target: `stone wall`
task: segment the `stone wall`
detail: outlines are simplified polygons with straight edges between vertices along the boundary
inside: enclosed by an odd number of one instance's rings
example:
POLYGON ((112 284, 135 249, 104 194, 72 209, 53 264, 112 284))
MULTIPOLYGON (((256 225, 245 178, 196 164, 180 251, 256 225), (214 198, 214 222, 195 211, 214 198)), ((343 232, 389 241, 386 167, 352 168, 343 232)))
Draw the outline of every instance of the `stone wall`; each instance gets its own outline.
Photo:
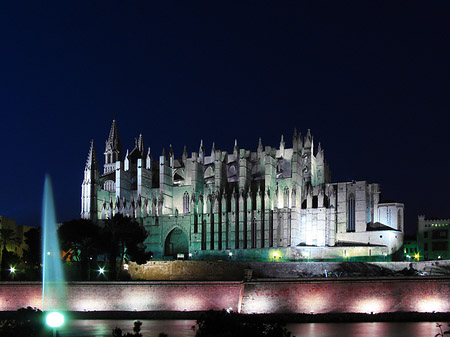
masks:
POLYGON ((287 278, 310 277, 325 277, 325 271, 333 277, 345 275, 345 271, 349 273, 365 275, 387 275, 407 269, 412 269, 419 272, 424 272, 430 275, 450 275, 450 261, 396 262, 381 262, 361 263, 351 262, 347 263, 339 262, 239 262, 225 261, 221 262, 199 261, 152 261, 142 265, 130 263, 127 269, 133 280, 243 280, 246 269, 252 269, 254 278, 287 278))
POLYGON ((257 281, 246 283, 242 304, 241 313, 255 313, 334 313, 338 312, 349 313, 413 312, 450 312, 450 304, 448 300, 450 293, 450 281, 447 277, 443 279, 419 278, 355 279, 322 279, 295 281, 257 281))
MULTIPOLYGON (((450 277, 392 277, 390 278, 343 278, 335 279, 327 278, 279 280, 258 280, 246 282, 225 281, 221 282, 209 281, 194 282, 190 281, 128 282, 85 282, 69 283, 67 287, 68 300, 67 309, 71 311, 196 311, 229 309, 244 313, 368 313, 391 312, 450 312, 450 277)), ((41 285, 36 282, 2 282, 0 286, 0 311, 13 311, 28 306, 41 308, 41 285)))
MULTIPOLYGON (((235 311, 239 311, 240 299, 242 295, 242 282, 78 282, 67 284, 67 310, 72 311, 189 311, 218 310, 230 308, 235 311)), ((0 311, 12 311, 28 306, 40 308, 42 304, 41 297, 42 291, 41 284, 34 282, 2 282, 0 286, 0 311)))

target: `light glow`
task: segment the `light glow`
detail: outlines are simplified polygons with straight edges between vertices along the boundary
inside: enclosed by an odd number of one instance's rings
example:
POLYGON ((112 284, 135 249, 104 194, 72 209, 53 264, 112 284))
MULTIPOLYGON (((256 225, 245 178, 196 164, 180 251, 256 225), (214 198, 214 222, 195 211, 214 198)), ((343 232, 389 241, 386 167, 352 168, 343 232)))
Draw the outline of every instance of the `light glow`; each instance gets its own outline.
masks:
POLYGON ((11 266, 9 270, 11 274, 12 273, 15 273, 15 268, 11 266))
POLYGON ((368 314, 375 313, 384 312, 385 308, 385 302, 381 300, 376 298, 371 298, 373 299, 368 299, 360 301, 358 301, 357 308, 356 306, 357 312, 366 313, 370 313, 368 314))
POLYGON ((64 323, 64 317, 61 313, 57 312, 50 312, 46 317, 46 323, 49 327, 56 328, 57 328, 63 325, 64 323))
POLYGON ((426 298, 422 300, 418 303, 418 311, 421 312, 445 312, 449 309, 446 308, 446 303, 442 300, 438 298, 434 298, 430 297, 431 298, 426 298))

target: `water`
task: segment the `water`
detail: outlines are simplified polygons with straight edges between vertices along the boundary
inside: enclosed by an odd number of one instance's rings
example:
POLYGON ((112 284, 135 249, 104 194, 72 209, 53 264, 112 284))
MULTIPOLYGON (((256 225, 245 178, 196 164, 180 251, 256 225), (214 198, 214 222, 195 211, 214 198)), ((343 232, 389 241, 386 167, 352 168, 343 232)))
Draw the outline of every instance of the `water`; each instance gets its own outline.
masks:
MULTIPOLYGON (((293 336, 302 337, 371 337, 375 336, 386 337, 431 337, 436 335, 440 331, 436 327, 436 323, 430 322, 377 322, 373 323, 291 323, 287 325, 288 330, 291 331, 293 336)), ((123 333, 132 332, 133 324, 134 320, 72 320, 65 325, 64 329, 60 330, 61 336, 82 337, 92 336, 101 337, 112 337, 112 329, 117 326, 121 328, 123 333)), ((195 320, 140 320, 144 323, 141 328, 141 332, 144 337, 157 337, 160 332, 165 332, 170 337, 195 337, 195 332, 190 328, 195 324, 195 320)), ((443 327, 448 331, 448 326, 444 322, 443 327)))
POLYGON ((42 209, 42 261, 43 265, 42 278, 42 311, 66 310, 66 297, 63 270, 60 255, 59 243, 56 228, 56 220, 53 196, 51 180, 48 174, 45 179, 42 209))

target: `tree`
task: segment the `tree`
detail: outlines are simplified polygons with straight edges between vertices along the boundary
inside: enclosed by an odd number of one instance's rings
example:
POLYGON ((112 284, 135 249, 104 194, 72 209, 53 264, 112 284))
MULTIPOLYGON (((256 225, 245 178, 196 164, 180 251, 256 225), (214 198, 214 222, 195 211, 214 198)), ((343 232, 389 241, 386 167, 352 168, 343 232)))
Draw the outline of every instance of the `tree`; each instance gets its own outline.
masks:
POLYGON ((1 228, 3 229, 0 229, 0 241, 2 249, 1 248, 2 253, 1 260, 0 266, 1 264, 1 279, 3 280, 7 279, 9 267, 8 264, 8 253, 7 246, 13 244, 11 245, 19 246, 20 244, 20 239, 16 237, 14 230, 9 229, 5 228, 1 228))
POLYGON ((62 224, 58 229, 58 233, 60 240, 61 248, 66 254, 62 257, 66 260, 75 261, 79 263, 81 271, 80 274, 82 279, 86 280, 90 280, 90 271, 93 263, 96 263, 98 254, 103 250, 102 243, 100 236, 100 227, 92 222, 91 220, 81 219, 73 219, 62 224))
POLYGON ((245 337, 249 336, 260 337, 290 337, 291 333, 285 328, 283 323, 277 322, 269 323, 232 312, 228 313, 227 311, 216 311, 210 310, 204 314, 197 320, 196 325, 192 327, 196 332, 195 337, 245 337))
POLYGON ((117 213, 113 218, 106 220, 104 226, 101 231, 101 234, 103 241, 108 243, 106 249, 109 265, 109 275, 110 279, 115 280, 119 279, 120 272, 120 268, 117 268, 117 260, 120 260, 120 267, 125 260, 135 261, 138 263, 144 263, 149 260, 152 254, 151 252, 146 252, 143 243, 148 235, 143 226, 134 220, 117 213))
POLYGON ((42 247, 41 238, 41 227, 32 228, 25 233, 25 242, 28 247, 24 251, 23 255, 23 259, 25 263, 27 271, 27 279, 35 280, 39 280, 41 277, 41 270, 42 254, 41 245, 42 247))

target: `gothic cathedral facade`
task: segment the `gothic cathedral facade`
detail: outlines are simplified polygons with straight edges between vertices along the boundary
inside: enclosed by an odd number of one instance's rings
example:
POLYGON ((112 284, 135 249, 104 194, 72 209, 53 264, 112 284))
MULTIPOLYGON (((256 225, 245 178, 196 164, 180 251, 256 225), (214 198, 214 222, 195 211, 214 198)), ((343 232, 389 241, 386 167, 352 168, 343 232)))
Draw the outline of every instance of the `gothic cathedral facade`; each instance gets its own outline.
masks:
POLYGON ((105 163, 101 174, 92 140, 84 172, 81 201, 81 218, 101 222, 119 213, 135 219, 143 225, 149 234, 145 243, 147 250, 152 251, 156 259, 188 258, 192 259, 245 260, 319 260, 386 259, 402 247, 403 241, 403 203, 381 203, 379 185, 360 181, 333 183, 320 143, 316 150, 309 130, 304 138, 294 130, 293 148, 286 148, 283 136, 278 147, 263 146, 260 139, 256 151, 240 149, 236 140, 231 153, 214 148, 214 143, 208 156, 201 141, 199 151, 188 156, 185 148, 181 158, 175 158, 172 147, 154 160, 149 148, 145 149, 142 134, 136 140, 134 149, 123 156, 116 120, 113 121, 105 149, 105 163))

